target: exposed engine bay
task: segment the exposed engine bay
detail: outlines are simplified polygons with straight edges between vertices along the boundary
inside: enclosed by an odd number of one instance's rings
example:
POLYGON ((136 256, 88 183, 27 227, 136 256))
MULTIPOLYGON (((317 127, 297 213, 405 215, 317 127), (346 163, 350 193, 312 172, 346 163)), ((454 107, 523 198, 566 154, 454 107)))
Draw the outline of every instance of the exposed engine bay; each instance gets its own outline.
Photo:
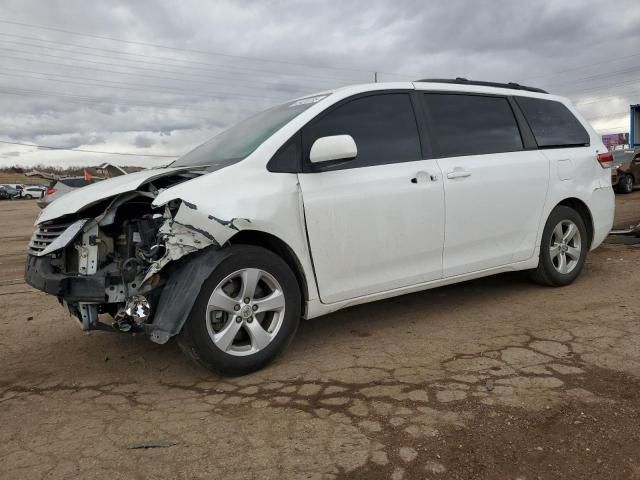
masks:
MULTIPOLYGON (((181 200, 174 200, 161 207, 153 207, 152 202, 162 190, 202 175, 202 171, 192 170, 173 173, 143 184, 137 189, 90 205, 76 213, 39 224, 30 242, 26 278, 31 285, 55 295, 80 322, 83 329, 110 328, 98 321, 98 314, 109 314, 113 319, 112 327, 123 332, 148 330, 163 288, 172 272, 168 265, 189 254, 213 245, 219 246, 211 235, 175 220, 177 213, 186 207, 181 200)), ((168 336, 154 338, 160 343, 164 343, 168 336)))

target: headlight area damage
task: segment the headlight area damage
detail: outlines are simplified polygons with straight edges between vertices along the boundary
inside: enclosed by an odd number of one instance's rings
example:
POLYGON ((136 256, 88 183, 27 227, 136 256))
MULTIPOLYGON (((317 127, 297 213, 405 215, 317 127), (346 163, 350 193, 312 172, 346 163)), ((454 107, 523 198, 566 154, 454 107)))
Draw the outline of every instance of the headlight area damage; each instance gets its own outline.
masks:
POLYGON ((25 276, 27 283, 38 289, 57 296, 59 300, 80 322, 84 330, 116 328, 120 331, 145 331, 156 343, 164 343, 182 327, 199 292, 193 285, 201 285, 217 262, 225 256, 219 247, 237 231, 236 220, 226 222, 198 211, 196 206, 181 200, 174 200, 160 207, 153 207, 152 202, 163 189, 198 176, 197 172, 183 172, 139 187, 136 191, 124 193, 66 216, 39 224, 30 241, 25 276), (195 226, 194 212, 211 223, 206 230, 195 226), (98 321, 98 314, 109 314, 114 318, 111 327, 98 321))

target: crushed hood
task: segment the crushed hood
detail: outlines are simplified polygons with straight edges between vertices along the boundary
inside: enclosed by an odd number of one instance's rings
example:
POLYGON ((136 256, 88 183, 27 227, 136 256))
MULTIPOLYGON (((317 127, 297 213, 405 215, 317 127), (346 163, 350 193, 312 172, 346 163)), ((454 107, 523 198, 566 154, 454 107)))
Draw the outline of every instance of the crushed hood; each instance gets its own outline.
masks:
POLYGON ((183 171, 192 170, 194 167, 178 167, 174 168, 166 168, 145 170, 105 180, 74 190, 54 201, 43 210, 36 221, 35 225, 67 215, 76 213, 85 208, 102 200, 124 193, 138 189, 142 185, 156 179, 183 171))

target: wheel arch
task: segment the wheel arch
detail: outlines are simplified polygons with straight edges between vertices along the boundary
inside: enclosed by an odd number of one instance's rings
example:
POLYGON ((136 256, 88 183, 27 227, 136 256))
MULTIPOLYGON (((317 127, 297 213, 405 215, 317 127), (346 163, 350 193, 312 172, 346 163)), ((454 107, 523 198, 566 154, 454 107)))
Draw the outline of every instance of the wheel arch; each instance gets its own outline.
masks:
POLYGON ((267 249, 274 253, 284 260, 291 269, 296 277, 302 297, 303 302, 309 301, 309 295, 308 284, 302 264, 292 248, 288 244, 278 237, 272 234, 262 231, 257 230, 243 229, 231 237, 227 242, 228 244, 235 245, 241 244, 259 246, 267 249))
POLYGON ((555 206, 566 206, 573 209, 580 215, 584 223, 587 230, 588 240, 588 245, 591 246, 594 236, 594 227, 593 218, 591 212, 586 204, 581 200, 577 198, 573 197, 569 197, 560 202, 555 206))

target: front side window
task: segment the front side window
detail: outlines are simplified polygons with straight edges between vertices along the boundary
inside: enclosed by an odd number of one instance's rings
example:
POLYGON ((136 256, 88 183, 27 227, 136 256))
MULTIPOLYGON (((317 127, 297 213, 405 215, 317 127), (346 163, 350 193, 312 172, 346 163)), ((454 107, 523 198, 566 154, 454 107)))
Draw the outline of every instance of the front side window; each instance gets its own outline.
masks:
POLYGON ((172 167, 207 166, 214 170, 239 162, 255 151, 260 145, 293 119, 316 103, 324 99, 328 95, 322 95, 289 102, 272 108, 257 114, 229 128, 183 156, 171 164, 172 167))
POLYGON ((583 126, 564 104, 560 102, 526 97, 516 97, 517 102, 521 109, 534 135, 538 147, 543 148, 582 146, 588 146, 590 142, 590 136, 583 126))
POLYGON ((426 102, 436 148, 439 156, 453 156, 478 155, 523 150, 523 144, 517 123, 510 105, 507 99, 503 97, 457 94, 426 93, 424 97, 426 102))
POLYGON ((357 98, 339 106, 307 126, 303 132, 305 159, 309 160, 309 153, 314 141, 321 137, 347 134, 352 136, 356 144, 358 153, 355 159, 335 168, 353 168, 420 160, 422 156, 418 130, 410 96, 405 93, 389 93, 387 94, 378 94, 357 98))

